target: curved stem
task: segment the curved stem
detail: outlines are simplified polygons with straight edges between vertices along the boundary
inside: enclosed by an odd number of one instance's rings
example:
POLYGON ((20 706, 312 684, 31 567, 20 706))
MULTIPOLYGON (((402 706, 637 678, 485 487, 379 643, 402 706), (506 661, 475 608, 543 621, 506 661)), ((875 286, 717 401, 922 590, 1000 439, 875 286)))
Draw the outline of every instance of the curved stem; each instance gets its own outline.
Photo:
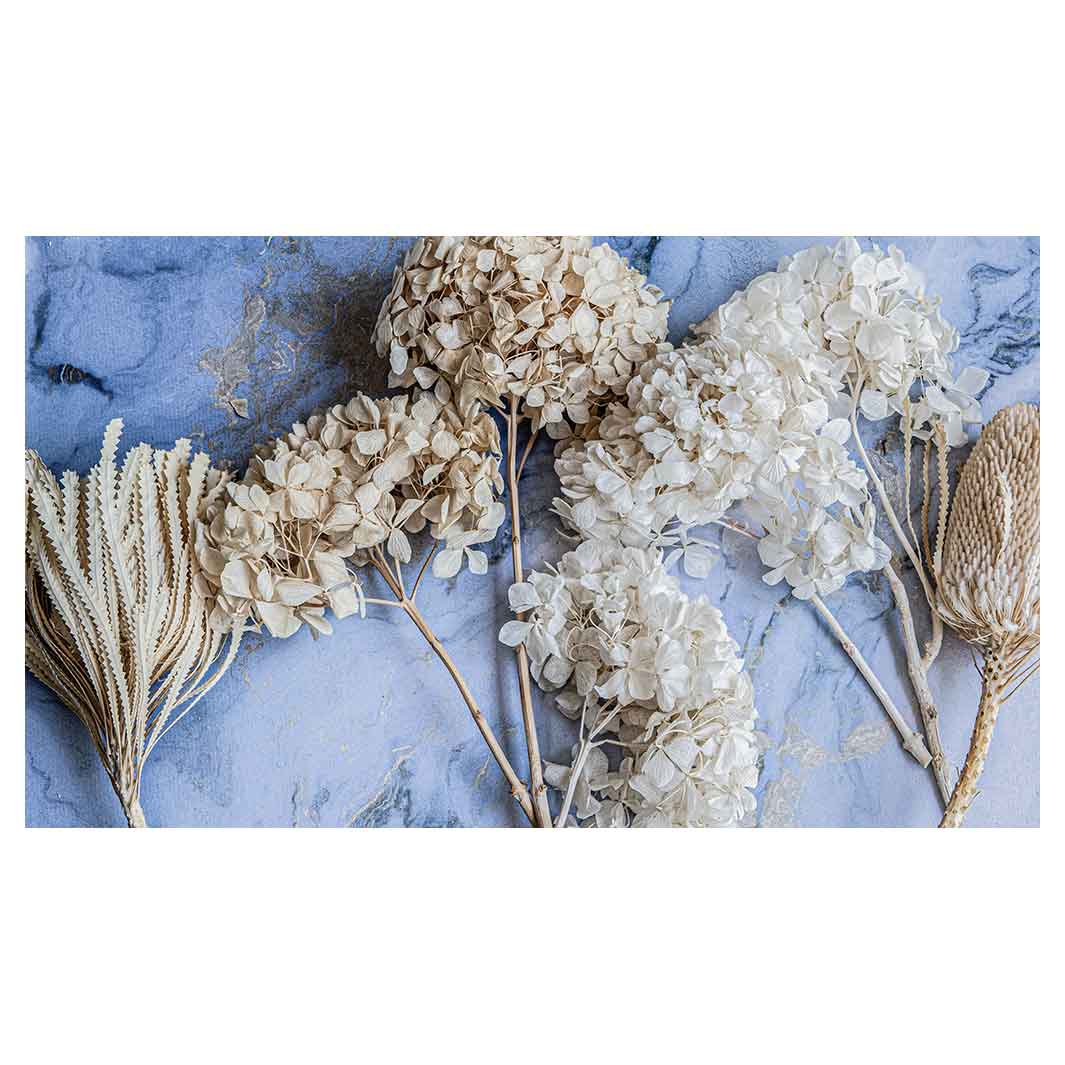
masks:
POLYGON ((894 567, 893 561, 889 560, 884 569, 896 603, 900 619, 909 676, 917 701, 927 740, 932 756, 931 765, 936 782, 943 804, 950 802, 952 788, 950 783, 951 767, 942 745, 938 724, 938 712, 927 678, 927 666, 920 653, 909 599, 902 581, 894 567))
POLYGON ((1002 664, 996 652, 990 652, 985 660, 981 698, 968 753, 963 769, 940 824, 940 828, 959 828, 977 793, 977 785, 985 764, 995 723, 1003 701, 1002 664))
POLYGON ((858 649, 829 610, 820 597, 815 595, 810 600, 826 622, 843 649, 852 660, 858 670, 869 685, 898 731, 902 740, 903 747, 925 768, 933 760, 921 737, 908 726, 887 692, 858 649))
MULTIPOLYGON (((538 827, 551 828, 552 824, 533 710, 528 656, 524 644, 519 644, 515 650, 521 708, 530 768, 530 784, 538 827)), ((517 467, 517 428, 519 420, 517 412, 517 396, 511 396, 507 431, 508 498, 511 515, 511 547, 514 581, 518 583, 524 580, 522 556, 520 514, 517 467)), ((524 620, 524 614, 517 614, 519 620, 524 620)))
POLYGON ((423 616, 411 600, 404 600, 401 605, 451 675, 490 751, 502 770, 514 797, 531 823, 536 824, 533 806, 528 792, 511 765, 468 686, 451 657, 425 621, 423 616))
POLYGON ((502 771, 514 797, 518 802, 530 823, 536 826, 537 820, 528 790, 517 775, 457 666, 412 599, 406 597, 383 556, 371 552, 374 566, 382 576, 395 596, 397 601, 394 605, 401 607, 418 629, 453 679, 491 753, 502 771))

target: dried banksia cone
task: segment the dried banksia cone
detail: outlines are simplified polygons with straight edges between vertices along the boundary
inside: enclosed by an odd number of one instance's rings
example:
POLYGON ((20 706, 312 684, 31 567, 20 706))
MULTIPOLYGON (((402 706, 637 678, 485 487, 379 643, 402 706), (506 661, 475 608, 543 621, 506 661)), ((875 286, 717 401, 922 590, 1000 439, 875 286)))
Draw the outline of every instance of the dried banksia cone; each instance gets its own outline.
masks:
POLYGON ((114 464, 122 422, 117 419, 108 424, 99 462, 84 479, 67 470, 59 483, 34 451, 26 451, 26 596, 25 643, 27 667, 84 723, 132 828, 146 826, 139 799, 144 761, 167 730, 219 679, 234 658, 242 635, 239 624, 224 633, 210 627, 206 603, 195 587, 198 568, 191 538, 201 504, 223 489, 225 478, 202 453, 190 459, 190 441, 181 439, 169 452, 142 444, 128 452, 120 471, 114 464))
POLYGON ((976 793, 998 712, 1007 699, 1037 670, 1040 633, 1040 558, 1039 407, 1021 403, 1000 411, 987 425, 962 470, 938 566, 938 610, 944 621, 966 640, 980 647, 983 657, 981 698, 968 756, 940 827, 959 827, 976 793))

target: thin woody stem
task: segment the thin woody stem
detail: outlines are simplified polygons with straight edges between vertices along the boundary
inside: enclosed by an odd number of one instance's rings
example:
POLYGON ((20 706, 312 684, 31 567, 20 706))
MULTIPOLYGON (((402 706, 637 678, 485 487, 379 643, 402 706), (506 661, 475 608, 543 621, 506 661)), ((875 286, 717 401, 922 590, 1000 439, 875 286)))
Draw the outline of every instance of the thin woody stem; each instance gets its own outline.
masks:
MULTIPOLYGON (((845 652, 850 658, 881 704, 902 738, 903 746, 924 768, 933 758, 919 735, 910 729, 888 693, 853 641, 820 597, 815 595, 810 600, 812 606, 819 612, 845 652)), ((760 536, 742 524, 725 519, 719 519, 717 523, 751 539, 758 540, 760 536)))
POLYGON ((921 737, 908 726, 887 692, 866 661, 859 650, 821 599, 815 595, 810 601, 820 614, 836 637, 845 652, 851 659, 878 699, 901 736, 904 748, 924 767, 928 766, 932 758, 921 737))
MULTIPOLYGON (((942 622, 936 610, 936 601, 925 569, 915 548, 904 533, 896 513, 881 479, 873 467, 859 434, 856 415, 858 400, 863 382, 860 378, 855 387, 852 403, 850 420, 855 443, 867 473, 877 492, 882 508, 897 539, 909 558, 919 578, 931 615, 931 634, 923 656, 918 652, 917 660, 925 674, 938 655, 942 641, 942 622)), ((909 499, 905 503, 909 508, 909 499)))
POLYGON ((584 736, 582 741, 580 750, 571 770, 570 777, 558 818, 556 822, 556 827, 565 827, 567 819, 575 793, 576 786, 592 747, 590 736, 584 736))
POLYGON ((851 411, 851 426, 856 445, 866 471, 876 490, 882 507, 896 537, 906 553, 918 574, 929 606, 934 609, 935 600, 919 557, 903 530, 882 481, 872 465, 858 431, 856 415, 857 405, 857 397, 860 392, 861 383, 859 381, 851 411))
POLYGON ((417 592, 425 572, 439 545, 439 541, 434 540, 433 545, 430 551, 423 562, 412 589, 410 597, 413 602, 416 598, 417 592))
POLYGON ((418 629, 453 679, 491 753, 502 771, 514 797, 531 824, 536 825, 537 821, 532 802, 528 791, 511 764, 456 664, 414 603, 412 599, 406 597, 383 556, 378 552, 371 552, 374 566, 382 576, 397 599, 396 605, 401 607, 418 629))
POLYGON ((943 628, 927 572, 914 547, 904 533, 882 481, 874 469, 858 432, 856 412, 863 379, 859 378, 854 386, 850 420, 857 449, 893 531, 914 567, 930 610, 931 632, 923 654, 918 644, 911 606, 904 586, 891 561, 884 568, 899 611, 909 675, 925 729, 927 742, 932 754, 932 768, 942 800, 946 805, 952 790, 949 782, 950 766, 941 743, 938 725, 938 713, 928 681, 928 672, 942 646, 943 628))
POLYGON ((932 754, 932 769, 943 803, 948 804, 952 789, 950 782, 951 768, 942 745, 938 724, 938 712, 927 678, 927 668, 920 654, 909 599, 902 581, 895 569, 893 560, 889 560, 884 568, 899 614, 909 675, 924 726, 927 742, 932 754))
POLYGON ((536 430, 531 433, 517 468, 517 478, 520 480, 524 467, 531 451, 539 435, 540 430, 536 430))
MULTIPOLYGON (((547 796, 533 710, 528 656, 524 644, 519 644, 515 650, 521 708, 530 766, 530 783, 538 827, 553 827, 547 796)), ((511 547, 514 582, 519 583, 524 580, 521 540, 520 509, 518 490, 517 451, 517 429, 519 421, 516 396, 511 396, 508 418, 507 460, 508 464, 508 493, 511 516, 511 547)), ((523 620, 525 615, 518 613, 518 619, 523 620)))

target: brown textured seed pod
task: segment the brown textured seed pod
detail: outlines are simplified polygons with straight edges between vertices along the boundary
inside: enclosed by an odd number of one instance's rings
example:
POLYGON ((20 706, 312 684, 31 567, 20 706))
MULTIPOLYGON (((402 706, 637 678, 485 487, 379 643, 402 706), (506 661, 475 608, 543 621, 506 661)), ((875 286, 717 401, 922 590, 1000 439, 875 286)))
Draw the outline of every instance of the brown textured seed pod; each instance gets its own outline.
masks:
POLYGON ((1036 670, 1040 633, 1039 457, 1040 433, 1039 407, 1018 403, 997 413, 985 428, 961 474, 937 568, 939 612, 945 622, 968 641, 980 647, 984 660, 981 700, 966 762, 940 826, 958 828, 975 797, 998 711, 1014 689, 1036 670))

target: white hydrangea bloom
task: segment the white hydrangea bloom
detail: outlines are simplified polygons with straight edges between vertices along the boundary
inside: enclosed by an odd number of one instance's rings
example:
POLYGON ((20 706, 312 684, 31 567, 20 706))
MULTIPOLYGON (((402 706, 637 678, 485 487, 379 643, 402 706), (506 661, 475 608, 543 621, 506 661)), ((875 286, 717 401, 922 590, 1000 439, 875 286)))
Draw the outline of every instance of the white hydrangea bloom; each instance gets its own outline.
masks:
POLYGON ((375 331, 377 353, 390 360, 392 386, 433 388, 442 401, 454 396, 462 412, 479 402, 498 407, 517 395, 535 430, 544 426, 553 438, 568 436, 572 426, 587 429, 604 398, 623 395, 634 368, 666 333, 669 304, 657 289, 606 244, 593 246, 589 237, 487 237, 421 237, 396 269, 391 292, 383 303, 375 331))
POLYGON ((874 420, 903 412, 907 396, 911 398, 911 424, 915 435, 927 439, 935 422, 943 423, 950 447, 966 443, 964 424, 983 420, 976 396, 988 382, 987 372, 971 367, 955 377, 952 356, 958 345, 958 332, 941 316, 939 300, 926 297, 921 274, 894 245, 885 252, 875 245, 865 252, 854 238, 845 238, 832 247, 815 246, 781 260, 777 271, 759 276, 692 331, 698 336, 713 336, 733 352, 757 352, 773 362, 784 376, 804 379, 804 387, 827 402, 834 416, 847 416, 855 393, 863 415, 874 420), (919 396, 910 395, 916 384, 919 396))
POLYGON ((598 440, 573 442, 555 461, 563 496, 555 501, 555 510, 580 536, 637 546, 682 544, 685 567, 691 575, 705 574, 705 557, 691 562, 691 528, 719 519, 740 500, 768 530, 762 544, 763 560, 774 569, 767 581, 785 578, 801 598, 839 588, 851 571, 881 567, 889 556, 885 545, 872 534, 872 512, 866 476, 845 451, 851 428, 846 420, 828 418, 828 402, 810 392, 803 376, 781 373, 765 358, 752 352, 733 354, 712 338, 675 350, 663 344, 629 385, 628 406, 614 405, 598 427, 598 440))
POLYGON ((832 249, 815 247, 783 260, 778 271, 760 276, 694 329, 696 340, 676 350, 661 343, 629 384, 625 403, 614 403, 598 426, 595 439, 574 442, 555 459, 563 493, 554 508, 576 534, 635 546, 668 545, 691 538, 691 528, 719 519, 738 501, 767 529, 759 549, 771 584, 785 578, 800 599, 839 589, 850 573, 883 567, 891 553, 877 535, 867 476, 848 454, 852 406, 871 418, 908 410, 914 435, 927 438, 936 422, 943 424, 948 445, 965 440, 964 423, 982 417, 975 396, 987 382, 987 372, 970 368, 954 378, 951 357, 958 335, 940 316, 938 302, 926 299, 920 278, 897 249, 862 251, 854 240, 842 240, 832 249))
MULTIPOLYGON (((597 825, 735 825, 753 811, 760 743, 754 729, 753 689, 720 613, 704 597, 690 599, 666 572, 660 551, 587 540, 563 557, 558 566, 536 571, 510 589, 510 607, 527 618, 504 625, 499 639, 512 647, 524 642, 535 679, 545 690, 558 692, 559 707, 571 717, 592 715, 589 723, 623 751, 619 769, 609 772, 602 751, 585 761, 575 794, 578 817, 595 817, 597 825)), ((549 765, 548 781, 565 788, 571 768, 549 765)))
POLYGON ((493 540, 506 511, 496 497, 503 487, 498 468, 498 429, 489 415, 475 410, 463 417, 452 404, 443 404, 431 394, 376 399, 361 394, 293 426, 291 433, 259 449, 240 482, 230 482, 210 495, 202 509, 196 533, 199 590, 212 605, 212 623, 224 628, 234 616, 264 624, 273 636, 288 637, 306 623, 317 633, 329 634, 332 626, 324 616, 327 607, 340 619, 361 609, 361 592, 348 564, 365 565, 367 550, 380 546, 402 564, 412 560, 409 536, 427 528, 445 547, 434 556, 433 571, 439 577, 455 576, 465 558, 472 572, 486 573, 488 557, 474 546, 493 540))

